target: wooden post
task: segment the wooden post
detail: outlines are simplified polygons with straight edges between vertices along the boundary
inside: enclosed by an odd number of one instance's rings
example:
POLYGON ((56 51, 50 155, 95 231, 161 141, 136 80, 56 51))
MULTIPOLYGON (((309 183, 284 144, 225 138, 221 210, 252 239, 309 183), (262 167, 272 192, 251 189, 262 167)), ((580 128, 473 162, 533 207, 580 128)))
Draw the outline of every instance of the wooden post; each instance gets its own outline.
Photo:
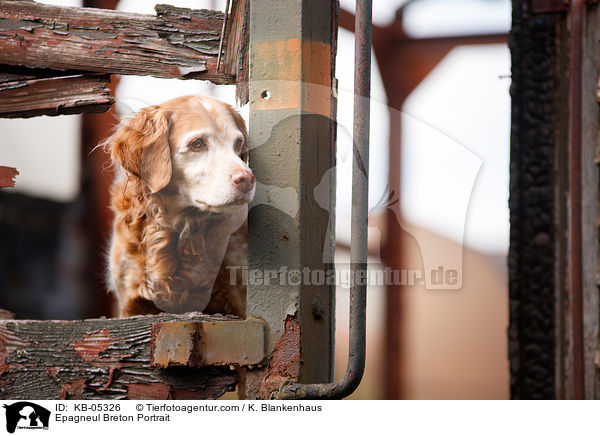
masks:
POLYGON ((512 70, 512 87, 511 183, 510 196, 511 240, 509 255, 510 312, 509 349, 511 365, 511 396, 516 399, 556 398, 561 399, 599 399, 598 355, 600 318, 598 289, 599 255, 599 203, 598 134, 600 127, 597 95, 600 70, 600 46, 599 42, 600 10, 596 3, 576 1, 566 4, 534 1, 529 5, 515 0, 511 34, 512 70))
POLYGON ((567 223, 565 190, 567 185, 568 91, 568 35, 566 16, 562 11, 540 11, 525 3, 515 0, 511 33, 512 75, 511 95, 512 101, 510 208, 509 291, 510 304, 509 353, 511 368, 511 398, 516 399, 548 399, 568 396, 566 386, 562 379, 568 366, 568 330, 562 313, 566 306, 567 261, 567 223))
POLYGON ((270 357, 266 366, 247 372, 246 394, 248 398, 273 398, 282 384, 291 381, 310 383, 332 381, 333 371, 334 285, 314 284, 310 272, 331 270, 334 222, 334 201, 331 195, 317 204, 314 189, 323 182, 331 194, 335 191, 334 168, 335 161, 333 99, 331 89, 335 51, 337 1, 331 0, 252 0, 250 7, 250 164, 258 179, 257 198, 269 198, 272 205, 258 204, 251 209, 249 215, 249 260, 248 315, 262 318, 268 323, 267 352, 270 357), (270 271, 276 273, 276 278, 266 280, 270 271))
POLYGON ((584 378, 583 395, 585 399, 600 399, 600 378, 597 359, 599 347, 600 319, 600 298, 598 290, 599 256, 599 203, 600 199, 598 186, 600 182, 599 167, 600 148, 598 142, 598 137, 600 130, 600 108, 598 104, 598 78, 600 74, 600 8, 595 4, 585 8, 585 22, 582 38, 582 93, 581 112, 582 164, 581 172, 582 186, 582 247, 583 257, 582 261, 583 319, 583 348, 582 353, 584 378))

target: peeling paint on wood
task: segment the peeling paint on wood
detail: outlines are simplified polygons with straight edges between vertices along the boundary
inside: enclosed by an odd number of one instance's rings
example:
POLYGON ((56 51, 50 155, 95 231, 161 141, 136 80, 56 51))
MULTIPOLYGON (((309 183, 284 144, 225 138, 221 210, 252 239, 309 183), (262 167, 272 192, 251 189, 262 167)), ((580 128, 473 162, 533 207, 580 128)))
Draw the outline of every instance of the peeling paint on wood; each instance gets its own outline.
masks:
POLYGON ((100 331, 90 334, 84 334, 82 339, 74 342, 73 347, 85 362, 93 362, 99 358, 100 353, 105 351, 109 348, 111 338, 110 333, 107 329, 101 329, 100 331))
MULTIPOLYGON (((0 166, 0 188, 5 187, 14 187, 15 183, 14 179, 19 173, 15 168, 9 167, 0 166)), ((7 312, 6 310, 2 312, 7 312)))
POLYGON ((249 26, 249 7, 248 0, 233 0, 231 12, 228 25, 228 30, 225 41, 225 51, 223 59, 223 70, 225 73, 237 77, 236 97, 239 104, 244 106, 249 100, 249 26))
POLYGON ((114 99, 111 95, 107 85, 110 81, 110 76, 94 74, 86 75, 76 72, 69 72, 63 73, 47 70, 18 69, 13 67, 4 67, 0 74, 0 118, 25 118, 42 115, 58 115, 73 114, 85 112, 104 112, 114 103, 114 99))
POLYGON ((85 388, 85 379, 76 379, 64 384, 60 389, 59 398, 60 400, 75 399, 83 399, 83 392, 85 388))
POLYGON ((144 316, 121 319, 105 319, 74 321, 24 321, 0 320, 0 399, 7 399, 179 399, 204 399, 217 398, 226 392, 235 389, 238 374, 227 366, 214 366, 200 369, 182 368, 153 368, 150 364, 151 327, 154 322, 165 323, 170 321, 191 322, 214 322, 231 321, 235 318, 190 313, 183 315, 166 315, 144 316))
POLYGON ((155 8, 158 15, 153 16, 91 8, 60 7, 24 1, 0 0, 0 63, 37 68, 48 68, 58 70, 76 69, 88 71, 185 79, 204 79, 219 83, 235 83, 235 76, 216 71, 216 67, 223 17, 222 12, 178 8, 166 5, 159 5, 155 8))

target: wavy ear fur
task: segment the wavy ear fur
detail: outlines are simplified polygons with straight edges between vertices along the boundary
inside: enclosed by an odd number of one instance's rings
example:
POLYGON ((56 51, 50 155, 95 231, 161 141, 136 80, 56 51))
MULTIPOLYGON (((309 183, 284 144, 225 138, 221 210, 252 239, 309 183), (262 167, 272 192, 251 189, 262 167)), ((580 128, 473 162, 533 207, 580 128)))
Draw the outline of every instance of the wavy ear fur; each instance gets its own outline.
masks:
POLYGON ((172 168, 168 135, 170 114, 157 106, 142 109, 133 118, 125 120, 118 129, 105 143, 111 147, 111 156, 113 160, 118 162, 125 170, 141 179, 150 189, 152 193, 156 193, 169 184, 172 174, 172 168))
POLYGON ((241 115, 231 106, 230 110, 236 124, 239 130, 241 131, 244 138, 244 143, 243 150, 240 157, 246 163, 248 163, 248 156, 249 138, 245 122, 241 115))

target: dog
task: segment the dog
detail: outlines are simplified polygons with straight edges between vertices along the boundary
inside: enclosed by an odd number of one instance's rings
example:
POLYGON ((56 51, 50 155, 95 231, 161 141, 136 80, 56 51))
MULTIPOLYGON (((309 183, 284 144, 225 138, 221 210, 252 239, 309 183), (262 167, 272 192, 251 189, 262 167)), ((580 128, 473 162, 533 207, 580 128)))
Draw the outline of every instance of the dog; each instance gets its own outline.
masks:
POLYGON ((245 225, 249 202, 253 199, 256 179, 248 164, 248 133, 243 119, 234 108, 218 100, 204 96, 186 96, 143 109, 130 119, 124 121, 104 144, 114 164, 123 170, 111 187, 111 205, 115 216, 109 252, 109 289, 117 296, 117 315, 123 317, 164 312, 178 313, 196 311, 243 316, 245 311, 245 289, 239 280, 232 284, 227 266, 245 265, 247 249, 247 229, 245 225))

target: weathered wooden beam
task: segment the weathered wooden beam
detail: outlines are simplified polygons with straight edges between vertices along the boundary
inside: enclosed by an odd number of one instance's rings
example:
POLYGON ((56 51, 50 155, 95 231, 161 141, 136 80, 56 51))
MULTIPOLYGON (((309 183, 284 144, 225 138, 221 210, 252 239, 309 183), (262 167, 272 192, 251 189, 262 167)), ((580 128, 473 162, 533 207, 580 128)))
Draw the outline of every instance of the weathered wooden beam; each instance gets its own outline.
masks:
POLYGON ((236 90, 236 96, 238 101, 241 105, 248 103, 249 97, 249 90, 248 86, 249 74, 249 0, 234 0, 232 4, 232 9, 229 18, 229 22, 223 62, 223 72, 236 78, 237 85, 236 90))
POLYGON ((102 319, 71 321, 22 321, 0 320, 0 399, 204 399, 217 398, 227 391, 233 390, 237 382, 237 374, 227 366, 214 366, 198 369, 185 367, 161 369, 150 365, 152 323, 184 322, 193 323, 232 321, 232 317, 210 316, 195 313, 180 315, 141 316, 123 319, 102 319))
POLYGON ((0 71, 0 118, 25 118, 42 115, 61 115, 88 112, 104 112, 114 103, 114 99, 111 95, 107 85, 110 81, 110 76, 97 74, 85 75, 75 72, 62 73, 49 70, 25 70, 18 72, 9 72, 10 67, 0 71))
POLYGON ((244 320, 239 320, 212 322, 180 322, 154 323, 152 328, 151 359, 152 366, 165 368, 178 366, 195 367, 203 367, 215 365, 257 365, 265 358, 265 323, 255 317, 244 320))
POLYGON ((14 179, 19 173, 15 168, 0 166, 0 188, 5 187, 13 187, 15 183, 14 179))
MULTIPOLYGON (((554 14, 541 18, 532 15, 528 3, 514 0, 511 39, 512 70, 511 97, 510 202, 510 245, 508 257, 509 277, 510 321, 508 332, 508 340, 511 380, 511 398, 516 399, 541 399, 568 398, 568 390, 564 386, 573 373, 567 356, 572 348, 572 339, 563 323, 561 307, 569 306, 571 301, 567 299, 568 275, 567 241, 569 232, 565 203, 568 199, 567 150, 569 102, 567 97, 569 88, 567 75, 570 52, 564 47, 570 47, 568 26, 565 15, 554 14)), ((589 252, 590 259, 596 256, 589 252)))
POLYGON ((92 8, 60 7, 19 0, 0 0, 0 63, 37 68, 48 68, 58 70, 76 69, 86 71, 152 76, 168 78, 211 80, 216 83, 235 83, 235 76, 216 71, 223 16, 222 12, 177 8, 166 5, 156 5, 157 16, 145 15, 92 8))

